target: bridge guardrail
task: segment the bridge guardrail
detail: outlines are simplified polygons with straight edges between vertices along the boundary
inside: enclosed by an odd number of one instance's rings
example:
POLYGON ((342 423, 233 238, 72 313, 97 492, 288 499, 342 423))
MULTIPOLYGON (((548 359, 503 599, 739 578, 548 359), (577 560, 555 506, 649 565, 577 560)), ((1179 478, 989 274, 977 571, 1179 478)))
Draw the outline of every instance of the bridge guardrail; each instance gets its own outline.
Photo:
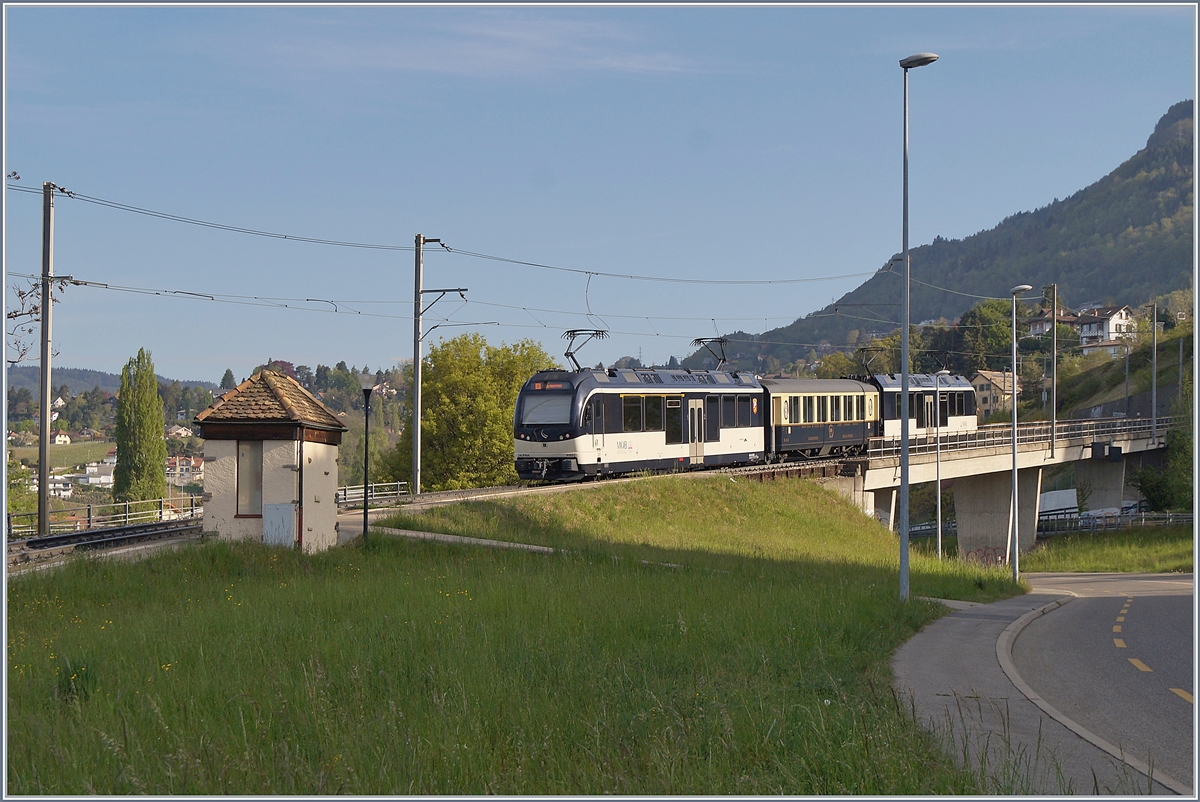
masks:
MULTIPOLYGON (((410 495, 408 482, 392 482, 390 483, 375 483, 368 485, 367 501, 371 503, 391 501, 410 495)), ((362 506, 364 495, 363 484, 337 488, 336 501, 339 507, 362 506)))
MULTIPOLYGON (((162 498, 144 501, 81 505, 52 510, 49 514, 49 534, 59 534, 151 522, 194 519, 202 519, 204 509, 197 496, 188 496, 186 500, 177 498, 169 499, 162 498)), ((22 540, 37 536, 38 515, 37 511, 25 513, 7 513, 7 537, 10 542, 22 540)))
MULTIPOLYGON (((1149 436, 1155 428, 1151 418, 1111 418, 1105 419, 1066 420, 1056 423, 1055 442, 1067 440, 1102 441, 1118 436, 1140 435, 1149 436)), ((942 432, 940 449, 943 453, 964 450, 1012 446, 1012 424, 988 424, 971 431, 959 432, 942 432)), ((1050 443, 1050 424, 1044 420, 1018 424, 1017 444, 1050 443)), ((874 458, 900 456, 900 439, 871 438, 868 444, 867 457, 874 458)), ((910 442, 909 454, 934 454, 938 448, 937 437, 921 437, 910 442)), ((1157 432, 1162 433, 1183 421, 1171 417, 1158 417, 1157 432)))

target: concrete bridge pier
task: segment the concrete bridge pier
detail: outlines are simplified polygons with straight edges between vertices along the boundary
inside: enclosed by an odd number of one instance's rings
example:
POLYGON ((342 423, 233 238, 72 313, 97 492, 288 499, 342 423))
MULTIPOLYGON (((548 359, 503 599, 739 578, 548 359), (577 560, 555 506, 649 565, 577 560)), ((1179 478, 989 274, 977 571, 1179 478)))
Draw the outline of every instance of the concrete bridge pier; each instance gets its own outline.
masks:
MULTIPOLYGON (((957 523, 959 559, 990 563, 1002 562, 1007 552, 1012 511, 1011 498, 1011 471, 957 477, 954 482, 955 512, 957 523)), ((1018 470, 1019 538, 1019 548, 1022 553, 1030 550, 1036 542, 1036 531, 1041 488, 1041 468, 1027 468, 1018 470)))
POLYGON ((891 531, 896 532, 896 516, 899 492, 899 488, 886 488, 879 490, 873 491, 874 499, 874 516, 891 531))
POLYGON ((1117 452, 1110 451, 1107 455, 1079 461, 1075 465, 1076 489, 1089 488, 1089 494, 1086 503, 1080 496, 1081 510, 1121 509, 1124 501, 1135 501, 1144 498, 1137 489, 1129 484, 1135 472, 1128 469, 1161 463, 1161 452, 1140 453, 1135 455, 1125 456, 1117 452), (1127 465, 1131 457, 1136 457, 1136 465, 1127 465))

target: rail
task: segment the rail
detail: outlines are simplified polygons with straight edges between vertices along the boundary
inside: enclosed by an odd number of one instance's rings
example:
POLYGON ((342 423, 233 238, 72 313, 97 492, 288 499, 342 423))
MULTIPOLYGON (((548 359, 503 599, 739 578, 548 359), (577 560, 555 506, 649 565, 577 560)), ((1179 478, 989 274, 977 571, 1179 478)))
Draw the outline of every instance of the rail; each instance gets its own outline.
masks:
MULTIPOLYGON (((367 501, 371 503, 393 501, 410 495, 408 482, 392 482, 390 483, 375 483, 368 485, 367 501)), ((364 491, 362 484, 338 488, 336 492, 336 502, 339 507, 351 507, 363 505, 364 491)))
MULTIPOLYGON (((1119 436, 1150 436, 1155 427, 1150 418, 1112 418, 1108 419, 1059 421, 1056 426, 1055 442, 1082 440, 1086 442, 1104 441, 1119 436)), ((1012 424, 988 424, 971 431, 943 432, 940 448, 943 453, 968 450, 1007 447, 1012 445, 1012 424)), ((1017 444, 1050 443, 1050 423, 1045 421, 1018 424, 1017 444)), ((900 439, 870 438, 867 455, 870 459, 900 456, 900 439)), ((937 437, 913 438, 909 448, 910 454, 933 454, 938 448, 937 437)), ((1159 417, 1157 421, 1157 432, 1163 434, 1172 427, 1183 422, 1181 418, 1159 417)))
MULTIPOLYGON (((185 498, 159 499, 143 501, 80 505, 51 510, 49 514, 49 532, 40 534, 51 535, 156 522, 196 519, 203 519, 203 506, 198 495, 185 498)), ((7 535, 10 542, 37 537, 38 512, 16 513, 9 512, 7 516, 7 535)))

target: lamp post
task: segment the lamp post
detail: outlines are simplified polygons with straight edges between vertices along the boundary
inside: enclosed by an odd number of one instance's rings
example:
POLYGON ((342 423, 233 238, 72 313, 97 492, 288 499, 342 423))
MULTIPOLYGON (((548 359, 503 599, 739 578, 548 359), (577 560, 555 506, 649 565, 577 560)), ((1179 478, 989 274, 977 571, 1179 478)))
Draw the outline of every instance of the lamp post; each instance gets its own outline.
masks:
POLYGON ((359 376, 359 381, 364 397, 364 444, 363 511, 363 540, 365 545, 368 535, 369 485, 369 431, 370 397, 375 384, 375 377, 365 372, 359 376))
POLYGON ((907 600, 909 596, 909 370, 910 286, 910 260, 908 240, 908 220, 909 216, 908 179, 909 122, 908 107, 908 70, 930 64, 937 60, 938 56, 932 53, 918 53, 899 61, 903 71, 903 221, 902 241, 904 269, 904 280, 902 310, 901 355, 901 475, 898 524, 900 543, 899 592, 901 600, 907 600))
POLYGON ((942 378, 951 375, 947 369, 941 369, 935 375, 935 402, 936 436, 937 440, 936 447, 936 477, 937 541, 937 558, 942 559, 942 491, 940 469, 940 446, 941 402, 940 387, 942 378))
POLYGON ((1017 405, 1017 300, 1019 295, 1032 289, 1031 285, 1021 284, 1011 289, 1012 299, 1012 368, 1011 372, 1012 440, 1012 497, 1011 532, 1012 538, 1010 558, 1014 583, 1019 580, 1019 525, 1017 448, 1018 428, 1017 405))

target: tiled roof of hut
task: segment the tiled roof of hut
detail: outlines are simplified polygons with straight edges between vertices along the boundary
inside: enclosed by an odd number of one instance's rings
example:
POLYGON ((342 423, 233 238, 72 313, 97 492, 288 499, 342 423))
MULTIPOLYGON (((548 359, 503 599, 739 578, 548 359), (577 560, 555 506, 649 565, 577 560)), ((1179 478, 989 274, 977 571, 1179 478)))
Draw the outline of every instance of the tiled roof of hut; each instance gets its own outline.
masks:
POLYGON ((292 422, 311 427, 341 431, 348 431, 336 415, 292 378, 282 373, 264 369, 225 394, 195 417, 196 423, 275 422, 292 422))

